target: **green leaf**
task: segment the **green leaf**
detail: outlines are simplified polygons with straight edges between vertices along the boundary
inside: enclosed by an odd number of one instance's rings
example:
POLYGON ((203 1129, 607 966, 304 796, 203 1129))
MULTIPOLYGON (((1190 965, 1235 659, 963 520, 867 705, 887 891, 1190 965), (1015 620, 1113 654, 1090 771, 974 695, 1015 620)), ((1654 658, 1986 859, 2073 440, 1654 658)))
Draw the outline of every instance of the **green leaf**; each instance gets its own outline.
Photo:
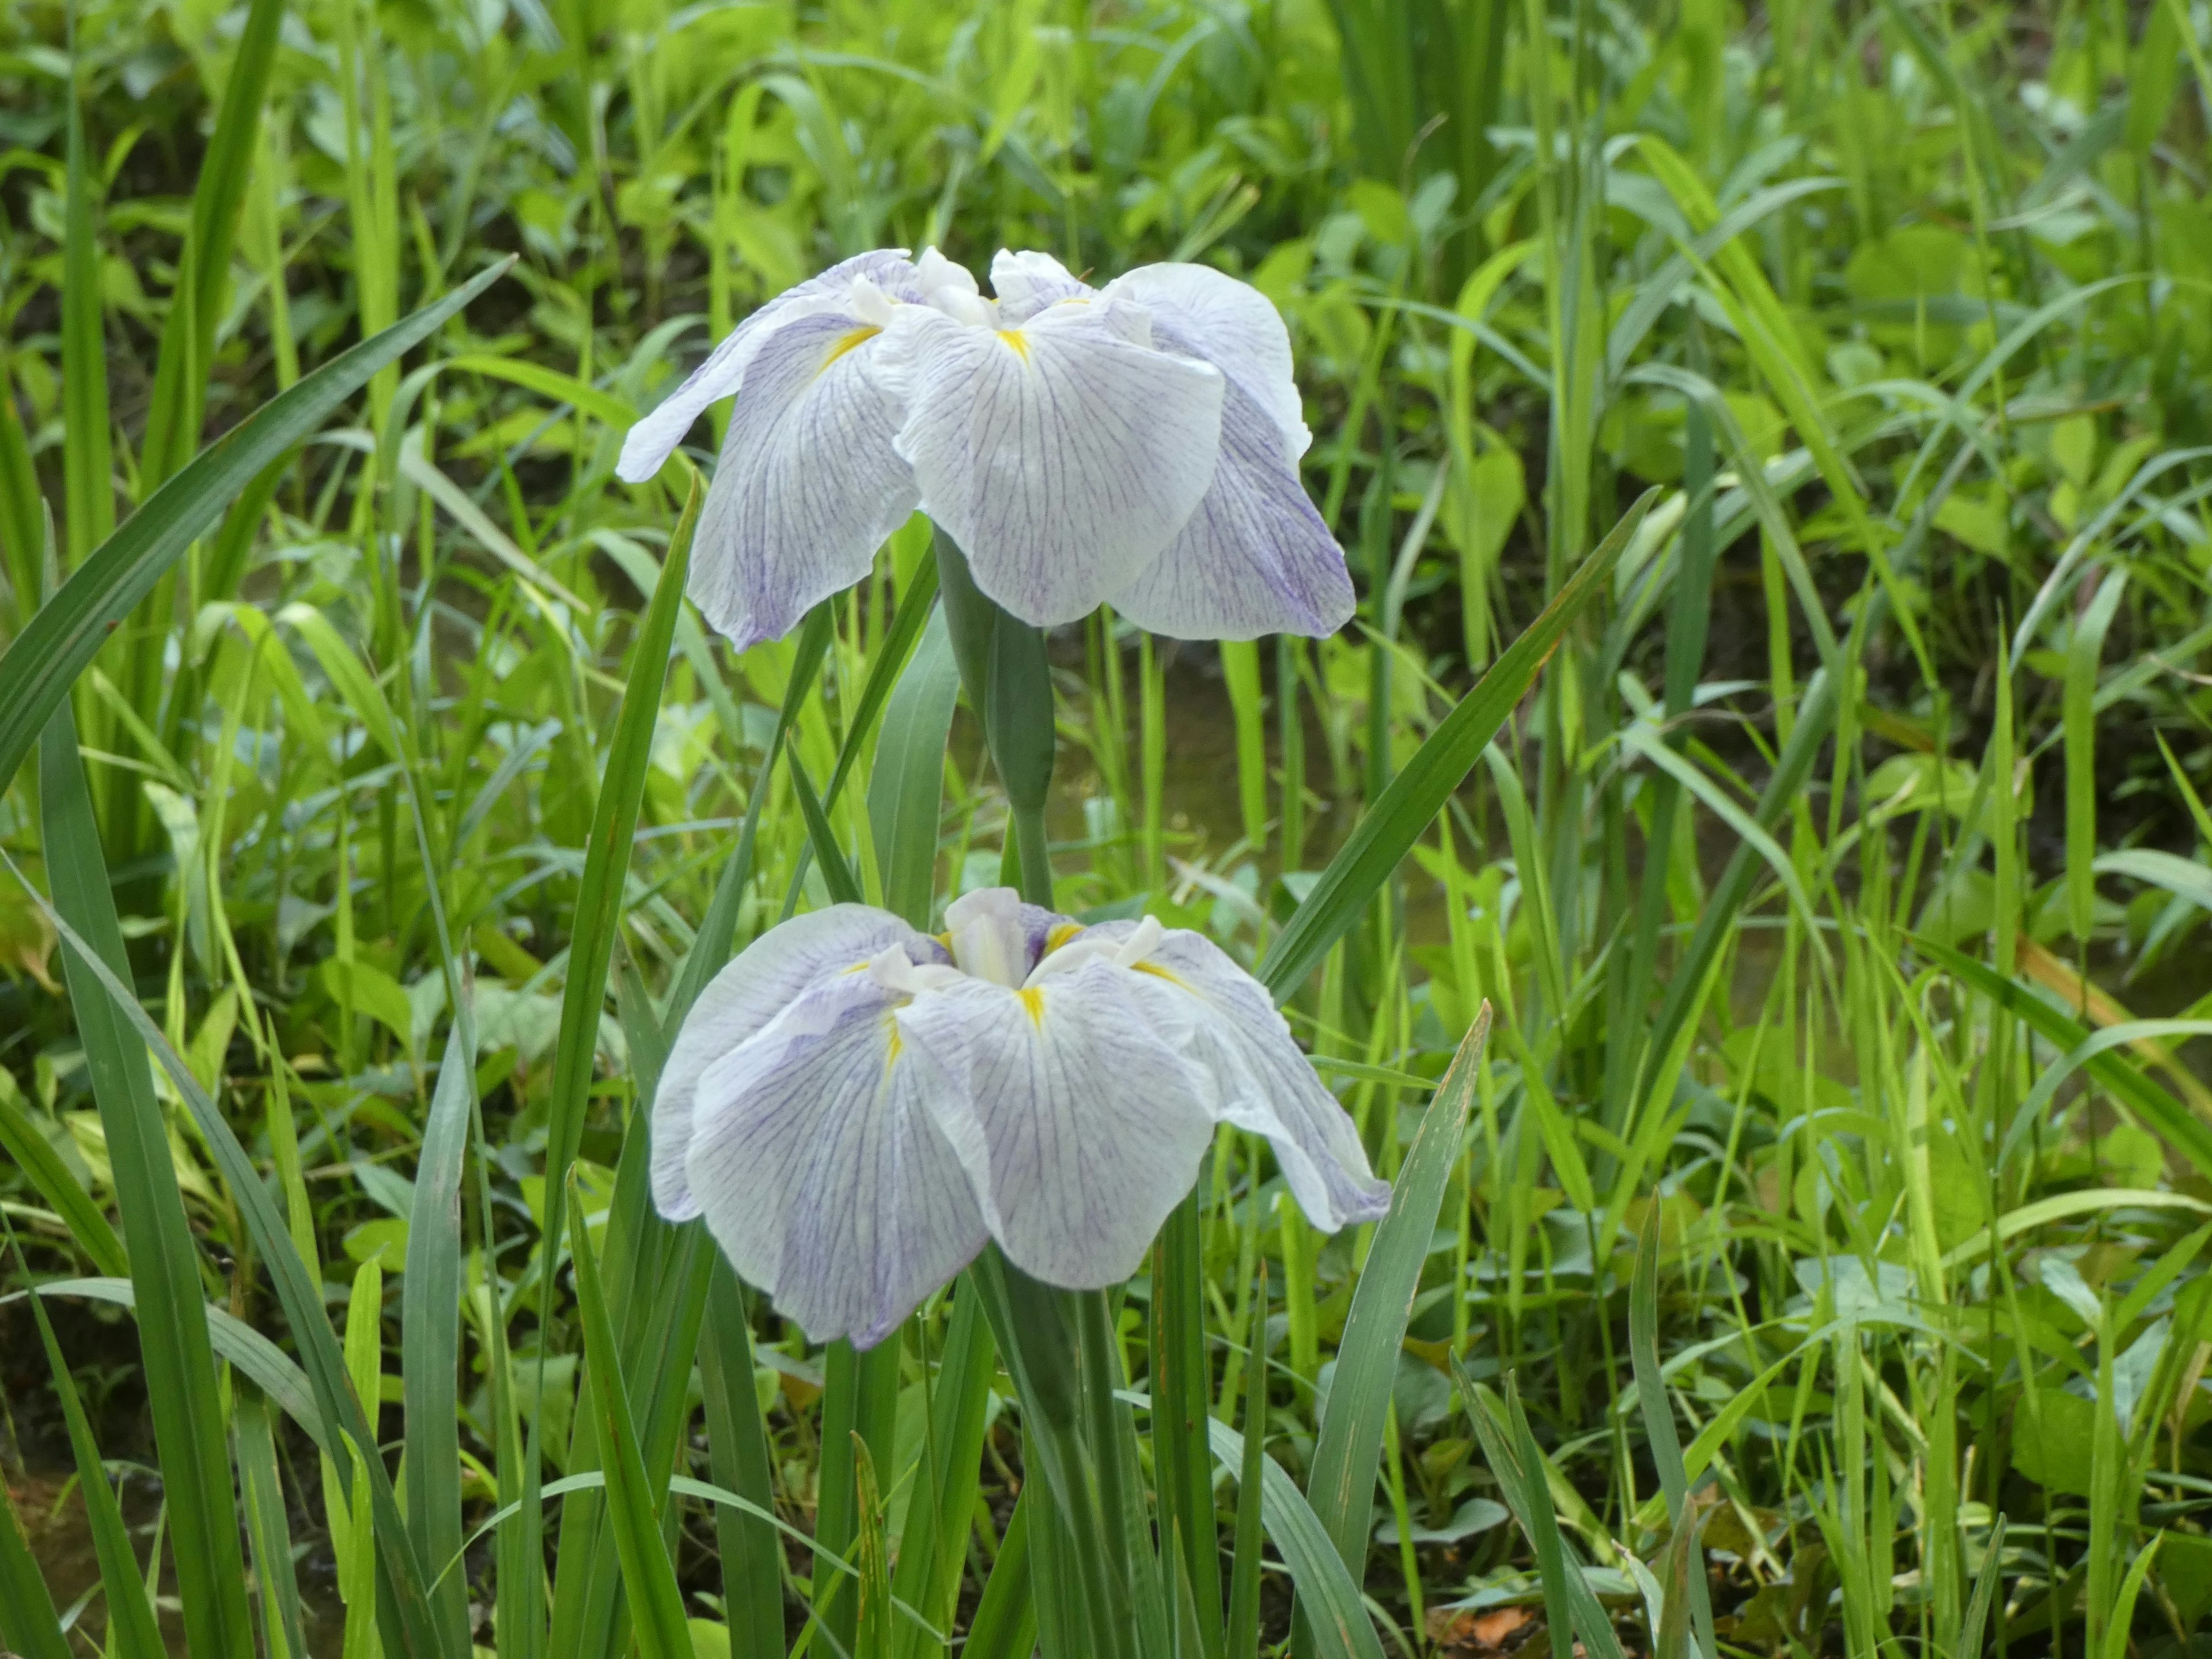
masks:
POLYGON ((962 1650, 963 1659, 1025 1659, 1036 1649, 1036 1612, 1031 1589, 1030 1534, 1032 1498, 1025 1492, 1018 1500, 999 1547, 962 1650))
POLYGON ((25 1535, 11 1496, 4 1482, 0 1482, 0 1640, 21 1654, 21 1659, 74 1659, 37 1561, 25 1535))
MULTIPOLYGON (((2212 1178, 2212 1129, 2166 1091, 2118 1053, 2090 1051, 2082 1058, 2083 1069, 2204 1175, 2212 1178)), ((1985 964, 1925 938, 1912 936, 1913 948, 1927 959, 2023 1021, 2038 1034, 2070 1055, 2093 1041, 2093 1033, 2024 984, 2008 980, 1985 964)))
POLYGON ((1390 1208, 1376 1230, 1344 1326, 1334 1378, 1317 1430, 1307 1496, 1346 1568, 1357 1579, 1363 1575, 1370 1534, 1373 1495, 1406 1328, 1474 1097, 1491 1018, 1486 1002, 1463 1038, 1446 1074, 1440 1081, 1394 1183, 1390 1208))
POLYGON ((34 1190, 67 1225, 73 1238, 102 1274, 125 1279, 130 1271, 123 1243, 89 1194, 14 1097, 0 1091, 0 1146, 30 1182, 34 1190))
POLYGON ((1526 692, 1577 614, 1605 589, 1611 569, 1659 493, 1653 489, 1639 500, 1567 580, 1547 606, 1432 732, 1406 767, 1389 785, 1322 873, 1260 964, 1257 976, 1279 1002, 1287 999, 1362 915, 1369 901, 1427 829, 1526 692))
POLYGON ((284 11, 284 0, 252 0, 226 75, 222 100, 199 167, 185 247, 167 311, 141 459, 141 472, 148 485, 159 484, 184 465, 197 447, 218 325, 228 304, 228 276, 240 204, 251 176, 262 112, 284 11))
MULTIPOLYGON (((1279 1463, 1260 1455, 1261 1522, 1288 1569, 1318 1659, 1384 1659, 1383 1650, 1356 1583, 1323 1523, 1279 1463)), ((1214 1455, 1244 1478, 1247 1468, 1246 1437, 1213 1419, 1208 1429, 1214 1455)))
POLYGON ((427 338, 502 275, 513 262, 511 258, 489 268, 448 295, 342 354, 283 392, 174 475, 80 565, 0 657, 0 788, 9 783, 63 697, 118 624, 133 611, 166 571, 267 464, 314 431, 380 368, 427 338))
POLYGON ((265 1647, 270 1659, 307 1659, 307 1654, 286 1505, 278 1473, 274 1440, 266 1399, 250 1389, 242 1391, 234 1409, 234 1437, 256 1580, 259 1591, 265 1647))
MULTIPOLYGON (((475 1050, 473 1021, 464 1009, 452 1027, 421 1144, 408 1228, 401 1317, 401 1352, 405 1434, 408 1449, 407 1510, 416 1549, 425 1562, 442 1561, 459 1550, 462 1528, 458 1379, 462 1259, 460 1188, 473 1109, 475 1050)), ((433 1609, 450 1653, 465 1652, 469 1640, 466 1585, 453 1577, 432 1590, 433 1609)))
MULTIPOLYGON (((72 15, 70 85, 67 114, 67 160, 64 257, 62 368, 64 419, 64 520, 68 568, 76 568, 114 527, 114 471, 107 387, 101 258, 97 239, 97 208, 83 129, 72 15)), ((40 589, 35 581, 18 598, 23 612, 31 612, 40 589)), ((0 787, 10 779, 21 757, 18 751, 0 766, 0 787)), ((24 749, 43 722, 43 711, 24 726, 24 749)), ((27 569, 37 572, 38 551, 30 550, 27 569)))
POLYGON ((198 1254, 185 1213, 166 1125, 143 1044, 129 1028, 128 1014, 145 1018, 133 1000, 125 1010, 102 993, 96 974, 128 975, 130 969, 70 714, 65 702, 54 710, 40 749, 41 841, 59 925, 91 941, 98 960, 75 952, 65 958, 66 980, 105 1135, 134 1285, 142 1336, 141 1356, 169 1511, 170 1543, 188 1642, 195 1652, 244 1659, 253 1645, 223 1414, 203 1297, 198 1254))
POLYGON ((580 1202, 568 1208, 568 1230, 586 1364, 588 1395, 604 1464, 607 1511, 629 1604, 634 1639, 642 1659, 692 1659, 690 1636, 680 1588, 660 1533, 658 1496, 648 1479, 635 1427, 598 1266, 580 1202))
MULTIPOLYGON (((772 1455, 754 1380, 753 1355, 741 1287, 728 1261, 717 1251, 711 1267, 704 1338, 699 1355, 711 1467, 716 1483, 736 1492, 769 1516, 774 1513, 772 1455)), ((725 1610, 734 1659, 781 1659, 785 1644, 781 1545, 771 1522, 724 1505, 715 1514, 725 1610)))
MULTIPOLYGON (((119 1659, 165 1659, 166 1651, 115 1493, 111 1486, 76 1389, 40 1297, 33 1295, 29 1300, 67 1425, 107 1609, 110 1652, 119 1659)), ((18 1243, 15 1258, 28 1277, 18 1243)))
POLYGON ((919 929, 927 929, 931 917, 942 806, 945 748, 960 686, 947 621, 941 609, 932 616, 920 644, 889 697, 866 800, 884 905, 919 929))

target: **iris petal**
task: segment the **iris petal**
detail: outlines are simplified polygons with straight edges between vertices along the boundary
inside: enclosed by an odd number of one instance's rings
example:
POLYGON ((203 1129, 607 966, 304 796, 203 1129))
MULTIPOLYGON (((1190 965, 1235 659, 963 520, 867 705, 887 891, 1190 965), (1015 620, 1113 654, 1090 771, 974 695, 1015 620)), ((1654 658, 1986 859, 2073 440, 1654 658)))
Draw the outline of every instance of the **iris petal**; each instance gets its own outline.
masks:
POLYGON ((1186 350, 1212 363, 1247 392, 1279 430, 1291 461, 1302 457, 1311 441, 1292 371, 1292 356, 1287 331, 1273 302, 1254 287, 1209 267, 1187 263, 1166 263, 1138 267, 1106 285, 1103 292, 1108 298, 1125 298, 1142 306, 1154 319, 1156 342, 1171 349, 1186 350))
POLYGON ((813 985, 873 957, 887 945, 902 944, 918 960, 937 948, 889 912, 856 904, 840 904, 794 918, 765 933, 708 982, 690 1011, 659 1075, 651 1116, 652 1185, 656 1206, 669 1220, 684 1220, 700 1213, 700 1202, 690 1187, 685 1170, 693 1131, 694 1097, 701 1077, 709 1066, 763 1030, 785 1007, 813 985))
POLYGON ((1191 518, 1162 556, 1109 600, 1115 611, 1152 633, 1182 639, 1253 639, 1271 632, 1319 636, 1333 633, 1352 616, 1357 601, 1343 552, 1309 497, 1278 427, 1240 380, 1231 378, 1224 401, 1219 459, 1212 484, 1191 518))
POLYGON ((1021 991, 969 980, 919 998, 897 1015, 902 1033, 934 1062, 946 1089, 934 1102, 939 1124, 968 1170, 990 1231, 1016 1266, 1041 1280, 1072 1289, 1114 1285, 1134 1273, 1166 1215, 1189 1189, 1212 1133, 1207 1079, 1185 1058, 1192 1037, 1187 1004, 1164 983, 1095 959, 1021 991))
MULTIPOLYGON (((1217 1109, 1222 1120, 1267 1138, 1294 1197, 1312 1224, 1326 1231, 1379 1218, 1389 1206, 1389 1187, 1374 1176, 1352 1119, 1317 1077, 1264 988, 1204 935, 1184 930, 1166 930, 1138 963, 1136 972, 1173 988, 1182 1000, 1194 1038, 1191 1057, 1213 1077, 1218 1091, 1217 1109)), ((1134 923, 1107 923, 1086 931, 1083 938, 1119 939, 1134 931, 1134 923)))
POLYGON ((907 409, 896 445, 912 465, 924 510, 961 545, 982 592, 1025 622, 1047 627, 1077 620, 1134 580, 1176 538, 1212 483, 1219 444, 1223 377, 1212 367, 1153 349, 1145 313, 1133 307, 1098 301, 1052 306, 1016 329, 969 328, 927 307, 902 307, 883 343, 884 374, 907 409))
POLYGON ((877 549, 909 515, 917 501, 913 476, 891 444, 900 415, 870 367, 881 331, 855 316, 833 313, 803 318, 778 328, 753 355, 696 533, 689 592, 706 618, 740 649, 786 634, 812 604, 858 581, 870 569, 877 549))
POLYGON ((854 277, 866 277, 900 298, 914 292, 915 270, 903 249, 884 249, 858 254, 781 294, 746 318, 672 394, 628 430, 617 468, 617 476, 629 483, 641 483, 653 477, 708 406, 739 391, 749 368, 763 344, 781 327, 807 316, 845 309, 845 297, 854 277))
POLYGON ((902 998, 863 971, 818 982, 751 1039, 711 1064, 700 1077, 687 1175, 712 1233, 737 1269, 817 1341, 847 1335, 863 1348, 890 1334, 921 1300, 965 1266, 986 1240, 983 1219, 960 1162, 933 1121, 927 1101, 943 1087, 925 1058, 903 1048, 893 1014, 902 998))

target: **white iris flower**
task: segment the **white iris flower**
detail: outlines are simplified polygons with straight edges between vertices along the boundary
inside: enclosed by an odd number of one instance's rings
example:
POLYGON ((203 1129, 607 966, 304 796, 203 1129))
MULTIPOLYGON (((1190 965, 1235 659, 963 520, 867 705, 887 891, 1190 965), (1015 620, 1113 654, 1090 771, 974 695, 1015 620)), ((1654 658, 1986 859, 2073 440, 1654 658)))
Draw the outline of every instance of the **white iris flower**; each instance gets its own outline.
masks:
POLYGON ((992 268, 996 299, 981 297, 973 276, 930 248, 914 262, 900 249, 862 253, 786 292, 749 317, 685 383, 628 433, 617 471, 631 483, 652 477, 709 404, 738 398, 694 543, 690 592, 708 620, 741 648, 786 634, 815 602, 863 578, 882 542, 918 507, 959 544, 982 592, 1024 622, 1048 627, 1079 619, 1105 601, 1148 631, 1187 639, 1330 634, 1350 617, 1355 602, 1343 555, 1301 487, 1297 464, 1309 445, 1285 329, 1272 304, 1254 289, 1212 269, 1183 263, 1144 266, 1094 290, 1045 253, 1000 252, 992 268))
POLYGON ((690 1012, 664 1070, 652 1115, 653 1198, 672 1221, 702 1215, 737 1270, 818 1341, 847 1335, 863 1348, 882 1339, 993 1239, 1032 1277, 1066 1288, 1098 1288, 1127 1279, 1191 1182, 1219 1121, 1265 1135, 1304 1212, 1324 1231, 1380 1216, 1389 1205, 1348 1116, 1314 1074, 1264 989, 1207 939, 1146 919, 1084 927, 996 888, 956 899, 935 939, 871 906, 838 904, 773 927, 721 972, 690 1012))

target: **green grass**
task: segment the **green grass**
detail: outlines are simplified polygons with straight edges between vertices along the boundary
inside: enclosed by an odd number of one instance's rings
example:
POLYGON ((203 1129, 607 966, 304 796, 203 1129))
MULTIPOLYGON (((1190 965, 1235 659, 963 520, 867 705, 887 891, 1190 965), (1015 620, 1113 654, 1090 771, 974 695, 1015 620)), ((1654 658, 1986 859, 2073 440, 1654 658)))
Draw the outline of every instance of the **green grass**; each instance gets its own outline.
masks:
POLYGON ((0 1211, 14 1231, 0 1328, 13 1522, 0 1528, 0 1645, 28 1655, 343 1651, 591 1659, 619 1652, 1018 1656, 1448 1654, 1511 1632, 1558 1655, 2188 1655, 2212 1638, 2212 1097, 2198 1050, 2210 1024, 2212 230, 2207 33, 2183 0, 1978 6, 1475 0, 483 6, 260 0, 235 9, 23 5, 0 27, 0 1211), (1127 1296, 1037 1304, 987 1267, 869 1355, 813 1348, 647 1198, 641 1102, 705 978, 781 915, 854 893, 921 921, 1003 872, 1073 914, 1139 907, 1219 939, 1274 990, 1400 1194, 1389 1220, 1324 1239, 1289 1207, 1262 1143, 1227 1131, 1127 1296), (843 253, 933 241, 975 266, 1005 244, 1098 272, 1197 258, 1254 281, 1289 319, 1315 439, 1306 479, 1352 560, 1361 614, 1333 640, 1175 647, 1101 614, 1033 658, 975 634, 963 573, 918 521, 793 638, 734 656, 678 601, 684 501, 611 477, 623 427, 751 306, 843 253), (1051 678, 1056 720, 977 715, 985 672, 1051 678), (103 1583, 82 1601, 60 1565, 82 1536, 103 1583))

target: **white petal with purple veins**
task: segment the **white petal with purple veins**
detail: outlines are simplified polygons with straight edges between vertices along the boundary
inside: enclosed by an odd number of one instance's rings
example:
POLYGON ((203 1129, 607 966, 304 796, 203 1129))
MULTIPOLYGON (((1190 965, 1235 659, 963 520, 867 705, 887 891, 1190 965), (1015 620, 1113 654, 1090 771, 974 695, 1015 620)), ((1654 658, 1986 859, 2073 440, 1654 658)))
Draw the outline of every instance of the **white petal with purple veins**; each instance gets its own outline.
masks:
POLYGON ((981 590, 1023 620, 1045 627, 1077 620, 1129 584, 1161 555, 1189 519, 1212 480, 1219 441, 1223 376, 1210 366, 1154 349, 1142 310, 1100 300, 1051 305, 1017 328, 969 327, 928 307, 902 307, 881 343, 885 383, 907 409, 896 446, 912 465, 923 509, 962 546, 981 590))
POLYGON ((914 477, 892 446, 900 410, 872 371, 882 330, 846 314, 823 314, 787 323, 765 339, 752 357, 696 535, 688 592, 704 616, 740 650, 787 633, 814 603, 854 583, 869 570, 877 548, 908 517, 917 501, 914 477))
MULTIPOLYGON (((1170 930, 1160 933, 1134 964, 1138 972, 1172 988, 1186 1000, 1194 1038, 1193 1058, 1212 1075, 1219 1091, 1216 1107, 1222 1120, 1268 1138, 1293 1196, 1313 1224, 1325 1231, 1379 1218, 1388 1208, 1390 1188, 1374 1176, 1352 1122, 1335 1097, 1322 1085, 1264 988, 1209 939, 1192 931, 1170 930)), ((1132 924, 1117 922, 1089 933, 1124 939, 1135 931, 1132 924)))
POLYGON ((1113 1285, 1133 1273, 1166 1215, 1189 1189, 1213 1130, 1207 1078, 1186 1057, 1192 1038, 1185 1000, 1164 984, 1096 959, 1019 991, 969 979, 917 999, 897 1014, 902 1033, 945 1078, 945 1093, 933 1101, 939 1123, 968 1171, 990 1231, 1012 1261, 1035 1278, 1070 1289, 1113 1285))
POLYGON ((872 972, 840 975, 810 989, 755 1036, 708 1066, 699 1079, 687 1173, 709 1230, 741 1276, 762 1289, 816 1341, 847 1335, 864 1348, 888 1335, 926 1297, 970 1261, 986 1240, 982 1218, 963 1167, 933 1121, 927 1102, 943 1089, 924 1058, 903 1048, 894 1013, 902 997, 872 972))
POLYGON ((908 945, 917 953, 935 948, 895 915, 860 904, 840 904, 795 918, 765 933, 708 982, 690 1010, 659 1075, 651 1115, 652 1186, 656 1206, 671 1221, 700 1214, 700 1200, 690 1188, 685 1169, 692 1137, 694 1094, 701 1076, 709 1066, 756 1036, 786 1007, 816 984, 867 962, 890 944, 908 945))
POLYGON ((628 430, 617 468, 617 476, 629 483, 641 483, 654 476, 708 406, 739 391, 750 366, 763 343, 782 326, 807 316, 846 311, 848 293, 854 278, 864 277, 902 297, 912 290, 915 269, 902 249, 885 249, 859 254, 782 293, 748 317, 678 389, 628 430))
POLYGON ((1287 330, 1273 303, 1254 287, 1205 265, 1170 263, 1139 267, 1109 283, 1102 292, 1109 298, 1126 298, 1144 307, 1154 319, 1156 341, 1171 349, 1188 352, 1214 364, 1250 395, 1281 433, 1291 461, 1301 458, 1311 441, 1292 374, 1292 357, 1287 330))
POLYGON ((1253 639, 1271 632, 1318 636, 1334 633, 1351 617, 1357 602, 1344 555, 1307 495, 1277 428, 1237 380, 1231 380, 1224 402, 1219 459, 1212 483, 1194 514, 1164 553, 1122 591, 1109 597, 1115 611, 1150 632, 1182 639, 1253 639))

